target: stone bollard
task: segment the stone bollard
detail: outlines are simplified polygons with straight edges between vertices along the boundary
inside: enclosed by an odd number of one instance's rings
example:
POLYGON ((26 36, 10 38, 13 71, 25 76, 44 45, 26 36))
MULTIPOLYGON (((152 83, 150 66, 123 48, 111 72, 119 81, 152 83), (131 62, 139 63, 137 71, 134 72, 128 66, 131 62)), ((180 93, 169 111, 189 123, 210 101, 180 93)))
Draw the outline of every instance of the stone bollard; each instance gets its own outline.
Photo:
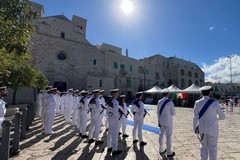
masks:
POLYGON ((21 119, 21 115, 18 111, 15 115, 15 119, 14 132, 13 143, 12 148, 11 155, 15 155, 19 153, 20 151, 19 147, 20 139, 20 131, 21 119))
POLYGON ((10 135, 11 125, 11 121, 8 120, 4 120, 2 124, 2 129, 3 127, 2 133, 2 137, 0 149, 1 160, 7 160, 9 159, 10 147, 10 135))
POLYGON ((26 137, 26 131, 27 125, 26 127, 27 115, 27 108, 26 109, 25 107, 20 109, 22 112, 21 127, 20 139, 25 139, 26 137))

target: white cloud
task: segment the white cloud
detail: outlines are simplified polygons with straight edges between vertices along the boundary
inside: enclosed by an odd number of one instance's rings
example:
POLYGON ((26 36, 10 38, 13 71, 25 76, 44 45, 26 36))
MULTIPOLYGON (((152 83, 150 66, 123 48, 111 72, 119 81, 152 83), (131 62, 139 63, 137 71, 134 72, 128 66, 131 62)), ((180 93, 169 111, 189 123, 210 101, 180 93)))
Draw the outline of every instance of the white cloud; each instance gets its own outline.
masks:
MULTIPOLYGON (((226 57, 221 57, 217 60, 215 60, 215 63, 211 65, 203 64, 203 66, 202 70, 204 71, 205 75, 205 81, 216 82, 225 83, 229 83, 231 82, 230 69, 230 58, 226 57)), ((232 82, 235 83, 240 83, 240 56, 235 54, 231 59, 232 69, 232 82)))
POLYGON ((215 26, 212 26, 208 29, 213 32, 214 30, 215 32, 215 26))

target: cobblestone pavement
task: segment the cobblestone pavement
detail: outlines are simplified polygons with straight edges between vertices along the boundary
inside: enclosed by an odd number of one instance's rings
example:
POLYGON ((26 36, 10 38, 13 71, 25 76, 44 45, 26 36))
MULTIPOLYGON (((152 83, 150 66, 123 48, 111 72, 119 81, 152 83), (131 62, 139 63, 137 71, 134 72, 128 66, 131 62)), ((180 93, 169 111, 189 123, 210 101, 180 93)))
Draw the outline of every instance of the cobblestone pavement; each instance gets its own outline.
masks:
MULTIPOLYGON (((103 126, 101 136, 104 141, 104 144, 98 147, 94 143, 88 144, 86 139, 82 139, 76 136, 76 130, 65 121, 62 115, 56 115, 54 123, 54 135, 47 136, 42 133, 41 120, 40 118, 35 118, 30 130, 27 135, 27 139, 23 140, 20 144, 21 152, 17 155, 9 159, 14 160, 51 160, 49 159, 58 160, 67 160, 65 159, 74 160, 102 160, 104 159, 109 160, 113 159, 115 160, 119 159, 154 160, 167 159, 160 156, 158 152, 159 145, 158 142, 159 136, 157 133, 151 132, 153 129, 157 129, 156 106, 152 105, 147 105, 147 107, 151 109, 148 110, 151 116, 146 116, 145 120, 145 124, 154 127, 149 130, 144 130, 143 133, 144 139, 148 144, 141 148, 138 143, 133 145, 132 140, 132 131, 133 127, 130 125, 127 126, 127 131, 130 136, 127 139, 119 138, 119 148, 125 152, 117 156, 111 156, 111 154, 107 153, 105 128, 103 126)), ((199 160, 199 142, 192 129, 192 124, 193 108, 184 108, 176 107, 176 112, 177 114, 174 119, 173 149, 176 153, 175 160, 199 160)), ((234 112, 226 112, 226 120, 219 121, 219 126, 220 130, 219 134, 218 153, 218 160, 240 160, 240 115, 235 107, 234 112)))

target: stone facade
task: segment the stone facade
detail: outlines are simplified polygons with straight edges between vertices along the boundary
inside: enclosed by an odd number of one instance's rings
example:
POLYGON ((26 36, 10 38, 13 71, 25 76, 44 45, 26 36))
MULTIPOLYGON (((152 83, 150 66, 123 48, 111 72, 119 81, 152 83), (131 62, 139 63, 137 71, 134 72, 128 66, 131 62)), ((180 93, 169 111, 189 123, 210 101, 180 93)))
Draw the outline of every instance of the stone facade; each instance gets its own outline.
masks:
MULTIPOLYGON (((33 7, 38 13, 37 19, 32 22, 35 29, 35 34, 32 38, 32 44, 30 48, 32 56, 32 64, 41 70, 48 79, 49 81, 49 85, 52 85, 63 91, 68 88, 93 90, 97 88, 104 89, 106 94, 109 94, 109 90, 113 88, 119 88, 121 93, 133 93, 139 91, 146 90, 156 85, 162 88, 168 87, 173 84, 183 89, 189 86, 193 83, 202 86, 204 82, 204 73, 196 64, 174 57, 167 58, 161 55, 156 55, 146 58, 138 60, 128 56, 128 50, 124 56, 121 48, 107 44, 92 45, 86 38, 86 32, 87 20, 76 15, 70 20, 63 15, 44 17, 44 10, 43 6, 35 3, 33 3, 33 7)), ((24 101, 25 93, 18 97, 18 100, 24 101)))
POLYGON ((32 63, 37 67, 48 77, 50 84, 60 88, 62 90, 72 87, 75 88, 91 90, 98 88, 105 89, 107 93, 112 88, 119 88, 122 93, 145 90, 157 85, 163 88, 173 84, 183 89, 189 86, 193 83, 202 86, 204 81, 204 74, 202 71, 196 64, 174 57, 167 58, 161 55, 157 55, 139 60, 128 57, 128 50, 125 56, 122 53, 122 49, 118 47, 104 43, 102 44, 94 45, 90 44, 86 38, 86 30, 87 20, 74 15, 71 21, 63 15, 44 17, 43 14, 44 8, 40 9, 39 4, 37 8, 40 16, 33 23, 36 33, 32 40, 31 52, 32 54, 32 63), (180 73, 184 71, 184 75, 180 73))

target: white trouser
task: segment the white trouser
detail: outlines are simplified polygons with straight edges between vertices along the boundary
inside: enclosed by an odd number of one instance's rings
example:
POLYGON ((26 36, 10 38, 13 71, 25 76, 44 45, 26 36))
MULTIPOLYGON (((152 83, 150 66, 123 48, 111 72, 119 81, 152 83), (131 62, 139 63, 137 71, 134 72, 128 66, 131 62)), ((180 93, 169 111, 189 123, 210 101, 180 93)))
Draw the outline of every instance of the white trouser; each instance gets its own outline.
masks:
POLYGON ((65 112, 65 118, 67 122, 71 122, 71 120, 72 108, 70 107, 65 107, 64 114, 65 112))
POLYGON ((45 121, 45 107, 43 105, 42 107, 41 115, 42 119, 42 126, 44 129, 45 121))
POLYGON ((123 115, 122 116, 120 120, 119 127, 119 133, 121 128, 122 128, 122 133, 125 134, 126 134, 127 118, 123 115))
POLYGON ((42 105, 38 104, 37 107, 36 115, 40 117, 42 117, 42 105))
POLYGON ((77 122, 79 114, 79 110, 78 109, 74 109, 73 111, 72 120, 72 125, 73 125, 77 126, 77 122))
POLYGON ((114 115, 110 116, 109 117, 109 126, 107 138, 107 142, 108 148, 112 148, 113 151, 116 151, 117 150, 118 142, 118 136, 119 126, 119 122, 116 116, 114 115))
POLYGON ((89 128, 89 139, 93 139, 93 133, 95 133, 95 137, 94 135, 96 141, 99 141, 99 137, 101 126, 101 119, 100 115, 101 116, 98 111, 94 112, 93 110, 91 113, 91 122, 89 128))
POLYGON ((60 112, 63 116, 64 114, 64 108, 65 108, 63 104, 61 104, 60 108, 60 112))
POLYGON ((109 127, 109 117, 107 113, 105 111, 105 128, 108 129, 109 127))
POLYGON ((80 127, 79 125, 80 133, 82 133, 82 135, 86 135, 86 131, 87 121, 87 115, 88 115, 87 111, 82 109, 81 111, 80 109, 80 118, 79 119, 80 123, 79 121, 80 127))
POLYGON ((144 118, 140 118, 136 116, 134 116, 134 121, 133 136, 133 140, 136 140, 136 133, 138 129, 138 137, 140 142, 144 141, 143 140, 142 134, 142 130, 144 118))
POLYGON ((204 136, 201 142, 200 148, 200 152, 201 160, 208 160, 208 156, 209 154, 209 159, 212 160, 217 160, 217 147, 218 135, 213 135, 215 136, 204 134, 204 136))
POLYGON ((169 126, 161 125, 161 131, 159 137, 159 152, 164 152, 165 148, 164 150, 164 137, 166 134, 166 150, 168 155, 172 154, 172 138, 173 126, 169 126))
POLYGON ((55 111, 51 111, 49 112, 45 112, 44 119, 44 129, 46 134, 51 134, 52 132, 52 128, 54 121, 55 115, 55 111))

